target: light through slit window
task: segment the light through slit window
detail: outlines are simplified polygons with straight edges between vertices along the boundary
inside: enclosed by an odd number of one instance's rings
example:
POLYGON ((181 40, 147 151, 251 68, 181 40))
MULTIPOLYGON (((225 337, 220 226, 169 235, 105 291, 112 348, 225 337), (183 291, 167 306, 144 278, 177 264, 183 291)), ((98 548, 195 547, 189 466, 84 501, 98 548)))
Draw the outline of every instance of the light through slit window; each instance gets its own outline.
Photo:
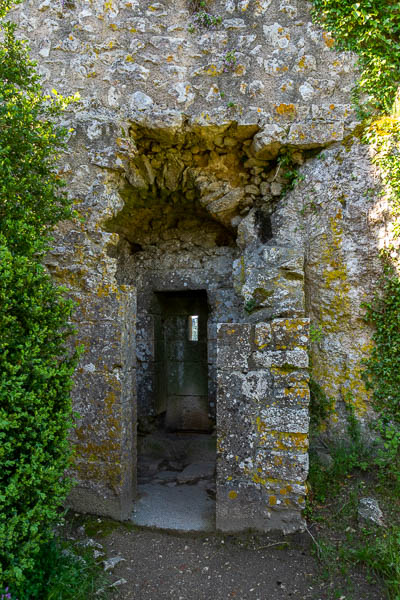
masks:
POLYGON ((192 315, 188 317, 188 337, 189 341, 198 341, 199 337, 199 316, 197 315, 192 315))

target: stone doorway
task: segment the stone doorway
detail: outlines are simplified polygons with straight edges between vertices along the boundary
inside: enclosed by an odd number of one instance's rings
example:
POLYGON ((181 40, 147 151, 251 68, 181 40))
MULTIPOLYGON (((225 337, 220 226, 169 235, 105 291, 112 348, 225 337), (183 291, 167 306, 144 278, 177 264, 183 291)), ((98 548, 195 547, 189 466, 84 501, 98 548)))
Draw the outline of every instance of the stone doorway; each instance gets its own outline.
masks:
POLYGON ((135 504, 133 518, 136 524, 168 529, 189 530, 212 530, 215 525, 215 478, 216 456, 215 429, 215 411, 210 410, 208 390, 208 366, 207 337, 209 309, 206 290, 154 292, 152 306, 153 319, 155 395, 153 416, 138 420, 138 499, 135 504))
POLYGON ((119 464, 125 468, 123 482, 128 493, 124 498, 115 484, 115 496, 123 502, 123 518, 130 518, 133 499, 135 523, 170 529, 202 530, 214 527, 225 532, 255 528, 264 532, 276 528, 288 532, 301 528, 307 470, 308 424, 307 348, 308 328, 304 302, 304 249, 281 224, 293 221, 269 190, 279 173, 275 152, 255 159, 248 156, 255 130, 233 128, 229 146, 212 151, 214 129, 183 130, 180 137, 163 130, 130 130, 136 147, 125 174, 115 182, 119 197, 113 217, 103 224, 108 232, 118 234, 109 250, 115 281, 115 298, 122 306, 115 313, 120 321, 121 364, 133 376, 117 382, 124 394, 122 408, 126 409, 121 434, 132 435, 119 464), (170 351, 177 339, 167 333, 179 316, 187 335, 189 317, 200 316, 201 307, 177 308, 200 289, 207 300, 207 395, 203 378, 199 378, 197 390, 178 386, 180 370, 184 376, 193 365, 189 355, 181 360, 170 351), (125 318, 125 296, 130 296, 136 305, 131 321, 125 318), (207 519, 188 526, 188 516, 205 514, 207 519), (194 504, 202 496, 207 507, 194 504), (135 344, 130 342, 136 324, 135 344), (139 498, 135 498, 137 473, 139 498), (151 513, 157 517, 157 521, 146 519, 151 513), (136 448, 140 459, 136 469, 136 448))

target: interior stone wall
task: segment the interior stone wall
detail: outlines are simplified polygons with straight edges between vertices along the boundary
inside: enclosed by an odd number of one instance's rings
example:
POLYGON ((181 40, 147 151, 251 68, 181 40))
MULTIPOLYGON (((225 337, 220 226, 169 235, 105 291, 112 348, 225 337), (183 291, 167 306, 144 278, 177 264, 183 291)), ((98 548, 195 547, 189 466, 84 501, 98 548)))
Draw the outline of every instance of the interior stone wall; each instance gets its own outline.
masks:
MULTIPOLYGON (((357 75, 354 55, 334 51, 332 38, 311 22, 309 3, 298 0, 209 0, 207 9, 222 20, 215 29, 192 28, 193 18, 186 0, 152 3, 140 0, 77 0, 63 4, 55 0, 26 0, 12 12, 22 37, 28 38, 48 93, 54 88, 63 95, 79 92, 82 100, 66 113, 62 123, 72 129, 68 150, 60 162, 60 175, 66 178, 79 218, 60 226, 47 263, 55 279, 67 285, 77 302, 76 323, 86 350, 77 372, 73 403, 80 414, 75 435, 77 485, 70 502, 78 509, 128 519, 135 491, 136 342, 141 357, 141 333, 147 327, 139 306, 161 274, 165 286, 207 289, 211 299, 213 331, 209 340, 217 339, 216 324, 226 320, 246 329, 247 366, 240 365, 236 379, 242 383, 230 397, 223 392, 226 362, 222 364, 219 395, 221 434, 237 431, 244 468, 229 463, 231 451, 222 445, 219 467, 219 521, 223 529, 230 525, 225 519, 231 507, 238 520, 247 502, 252 508, 251 526, 289 530, 302 527, 301 509, 306 471, 306 441, 293 451, 294 461, 290 467, 292 435, 307 436, 306 431, 294 428, 306 407, 304 403, 291 413, 282 412, 283 397, 298 379, 305 386, 305 365, 290 362, 300 356, 293 336, 287 348, 268 348, 261 363, 254 363, 257 326, 311 318, 311 373, 331 400, 332 410, 325 434, 334 437, 346 429, 345 404, 352 403, 362 424, 367 425, 371 405, 361 377, 362 362, 370 347, 370 332, 363 321, 362 301, 371 298, 381 268, 376 253, 385 240, 387 213, 379 194, 379 182, 366 149, 358 139, 356 118, 349 96, 357 75), (172 225, 155 229, 156 241, 148 236, 149 226, 162 205, 166 217, 190 211, 194 229, 172 225), (269 373, 268 393, 249 402, 251 371, 269 373), (250 430, 236 429, 238 421, 229 420, 239 404, 246 407, 250 430), (287 155, 297 172, 297 184, 289 190, 281 158, 287 155), (260 475, 245 465, 255 446, 260 475), (276 455, 273 441, 262 451, 265 430, 285 457, 276 455), (293 493, 287 505, 268 498, 282 499, 281 489, 293 493), (279 489, 271 481, 281 459, 279 489), (287 366, 293 380, 278 382, 287 366), (260 431, 254 429, 268 405, 268 419, 259 421, 260 431), (211 244, 209 227, 219 231, 211 244), (231 65, 226 55, 233 52, 236 61, 231 65), (278 402, 279 414, 268 403, 278 402), (274 413, 278 427, 271 430, 274 413)), ((221 350, 228 344, 221 328, 221 350)))
POLYGON ((207 341, 208 345, 208 369, 209 385, 208 390, 211 415, 215 417, 216 387, 216 328, 218 322, 232 322, 241 319, 241 302, 234 290, 232 280, 232 264, 238 253, 232 235, 207 216, 184 213, 175 217, 172 228, 169 228, 164 209, 160 214, 160 222, 157 226, 153 219, 151 232, 144 230, 141 235, 135 238, 142 249, 132 253, 132 247, 128 244, 121 244, 117 280, 122 284, 134 284, 137 289, 137 346, 136 351, 137 365, 138 415, 141 418, 155 415, 156 372, 155 359, 155 322, 160 312, 153 292, 206 290, 209 308, 207 341))

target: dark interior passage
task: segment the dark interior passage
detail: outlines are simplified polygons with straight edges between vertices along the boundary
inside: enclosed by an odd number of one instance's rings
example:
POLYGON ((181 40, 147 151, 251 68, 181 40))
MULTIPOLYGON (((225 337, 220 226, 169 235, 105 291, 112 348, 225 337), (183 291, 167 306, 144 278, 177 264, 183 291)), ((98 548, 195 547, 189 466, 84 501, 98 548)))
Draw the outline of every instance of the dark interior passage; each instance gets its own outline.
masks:
POLYGON ((208 313, 207 296, 204 290, 197 291, 156 293, 161 315, 155 336, 155 360, 158 383, 156 407, 159 414, 165 410, 165 426, 168 431, 210 431, 212 424, 209 417, 208 396, 207 331, 207 321, 208 313))
POLYGON ((156 382, 153 401, 153 417, 138 420, 138 497, 133 518, 137 524, 165 528, 188 530, 206 530, 214 528, 215 512, 215 475, 216 445, 213 419, 210 415, 208 390, 209 382, 208 370, 207 329, 208 310, 207 294, 205 290, 154 292, 152 306, 154 325, 154 369, 156 382))

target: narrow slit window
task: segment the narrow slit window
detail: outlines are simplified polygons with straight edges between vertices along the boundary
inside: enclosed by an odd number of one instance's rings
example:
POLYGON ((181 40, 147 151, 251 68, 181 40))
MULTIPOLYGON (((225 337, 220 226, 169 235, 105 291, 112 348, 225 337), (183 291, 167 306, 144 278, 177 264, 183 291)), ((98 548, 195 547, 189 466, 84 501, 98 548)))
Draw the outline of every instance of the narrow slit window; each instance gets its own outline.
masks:
POLYGON ((188 337, 189 341, 193 341, 197 342, 199 338, 199 316, 197 315, 192 315, 188 317, 188 337))

